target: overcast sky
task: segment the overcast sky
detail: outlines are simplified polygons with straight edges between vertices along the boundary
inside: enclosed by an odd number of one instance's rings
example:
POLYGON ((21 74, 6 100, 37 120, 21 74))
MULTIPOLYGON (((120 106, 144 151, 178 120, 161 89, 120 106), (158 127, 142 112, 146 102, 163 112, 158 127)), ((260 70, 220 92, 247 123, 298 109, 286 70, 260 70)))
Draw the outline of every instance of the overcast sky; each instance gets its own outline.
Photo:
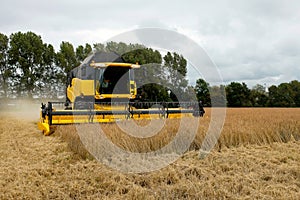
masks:
MULTIPOLYGON (((59 51, 59 44, 63 41, 68 41, 76 46, 87 43, 105 42, 110 38, 125 31, 148 27, 163 28, 176 31, 187 36, 199 44, 207 53, 218 68, 225 83, 233 81, 245 82, 250 88, 257 83, 268 86, 297 79, 300 81, 300 0, 226 0, 222 1, 212 0, 208 1, 194 0, 153 1, 133 0, 128 1, 122 0, 87 0, 83 1, 63 0, 42 1, 38 0, 2 0, 0 10, 0 32, 8 35, 18 31, 32 31, 42 36, 43 41, 54 45, 55 49, 59 51)), ((196 78, 190 73, 192 82, 196 78)))

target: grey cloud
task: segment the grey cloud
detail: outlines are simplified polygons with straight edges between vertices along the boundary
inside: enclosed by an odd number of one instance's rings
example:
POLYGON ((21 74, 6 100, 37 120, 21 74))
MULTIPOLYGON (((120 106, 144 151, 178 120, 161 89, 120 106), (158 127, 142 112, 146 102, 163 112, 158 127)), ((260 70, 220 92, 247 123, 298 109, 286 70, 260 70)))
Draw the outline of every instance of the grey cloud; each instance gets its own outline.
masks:
POLYGON ((141 28, 148 27, 155 27, 171 29, 181 28, 195 31, 199 39, 198 43, 204 47, 208 54, 217 65, 226 81, 253 80, 273 81, 284 80, 289 81, 295 78, 300 79, 299 74, 300 41, 299 37, 300 31, 300 11, 300 2, 296 0, 285 1, 277 0, 254 0, 248 1, 232 0, 216 1, 218 0, 206 1, 192 0, 187 2, 178 0, 172 1, 142 1, 134 0, 128 1, 114 0, 108 1, 90 0, 82 1, 60 0, 47 1, 33 0, 22 1, 14 0, 3 0, 0 6, 0 30, 8 34, 15 31, 26 31, 31 30, 40 34, 49 42, 57 43, 63 40, 70 40, 76 44, 88 42, 94 39, 77 32, 84 32, 103 31, 108 29, 115 30, 129 29, 135 27, 141 28))

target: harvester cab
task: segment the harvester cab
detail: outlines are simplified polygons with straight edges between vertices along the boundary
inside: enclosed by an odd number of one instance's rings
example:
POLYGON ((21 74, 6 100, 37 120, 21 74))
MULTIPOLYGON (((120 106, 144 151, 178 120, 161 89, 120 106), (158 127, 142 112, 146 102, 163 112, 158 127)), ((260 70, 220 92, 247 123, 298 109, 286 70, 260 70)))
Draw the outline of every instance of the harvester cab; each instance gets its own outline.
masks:
POLYGON ((82 64, 71 71, 68 76, 68 85, 66 91, 66 102, 48 102, 48 105, 42 104, 40 121, 38 126, 46 136, 53 132, 53 126, 67 124, 93 123, 114 122, 118 120, 135 119, 170 118, 180 118, 184 116, 201 116, 201 109, 199 109, 197 102, 187 102, 183 103, 169 102, 149 102, 141 100, 137 88, 134 75, 134 70, 142 67, 137 64, 125 63, 123 59, 118 55, 114 53, 99 52, 95 52, 84 60, 82 64), (65 109, 55 109, 60 106, 65 104, 65 109))

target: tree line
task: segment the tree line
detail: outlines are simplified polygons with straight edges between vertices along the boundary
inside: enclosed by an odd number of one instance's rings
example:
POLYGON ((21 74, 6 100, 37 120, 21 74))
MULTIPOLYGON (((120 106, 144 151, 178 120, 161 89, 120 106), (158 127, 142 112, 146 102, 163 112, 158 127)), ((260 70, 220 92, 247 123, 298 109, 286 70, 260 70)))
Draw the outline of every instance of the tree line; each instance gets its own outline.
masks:
MULTIPOLYGON (((175 101, 175 96, 173 93, 169 95, 166 88, 171 85, 180 90, 176 93, 183 94, 189 87, 186 77, 187 69, 187 62, 185 58, 175 52, 168 52, 166 55, 162 56, 159 51, 148 48, 140 44, 126 44, 122 42, 108 42, 104 44, 101 43, 80 45, 75 47, 69 42, 63 41, 60 45, 59 51, 55 51, 53 45, 45 43, 40 36, 30 31, 25 33, 19 32, 10 34, 10 36, 0 33, 0 99, 17 98, 41 98, 52 99, 64 95, 65 91, 68 73, 74 68, 80 65, 89 54, 93 51, 114 52, 122 56, 123 60, 130 63, 138 63, 147 67, 141 69, 148 74, 142 78, 143 73, 137 71, 137 81, 141 88, 146 99, 153 101, 175 101), (142 85, 146 81, 160 84, 152 84, 142 85), (181 75, 180 78, 176 75, 178 71, 181 75)), ((189 95, 181 95, 186 97, 189 95)))
POLYGON ((136 71, 136 81, 143 98, 152 101, 192 101, 196 100, 193 94, 196 94, 197 100, 201 100, 205 106, 224 106, 224 103, 231 107, 264 107, 268 106, 277 107, 296 107, 300 106, 300 83, 296 80, 289 83, 283 83, 277 86, 274 85, 268 88, 261 85, 256 85, 250 90, 245 83, 233 82, 227 85, 211 86, 203 79, 199 78, 194 86, 188 85, 187 74, 187 61, 183 56, 175 52, 168 52, 162 56, 160 52, 144 46, 140 44, 128 44, 120 42, 112 42, 80 45, 75 48, 70 42, 62 41, 58 51, 55 51, 53 45, 44 43, 42 37, 30 31, 24 33, 20 32, 12 33, 10 36, 0 33, 0 99, 19 98, 39 98, 54 99, 64 95, 67 81, 67 74, 74 68, 80 65, 89 54, 94 50, 108 52, 114 52, 122 56, 123 60, 130 63, 138 63, 143 65, 140 71, 136 71))
POLYGON ((277 86, 273 85, 267 88, 260 84, 256 84, 251 90, 243 81, 242 83, 236 82, 231 82, 229 85, 211 86, 203 79, 198 79, 196 83, 195 90, 198 99, 202 100, 205 106, 222 106, 225 101, 228 107, 300 107, 300 81, 294 80, 288 83, 282 83, 277 86))

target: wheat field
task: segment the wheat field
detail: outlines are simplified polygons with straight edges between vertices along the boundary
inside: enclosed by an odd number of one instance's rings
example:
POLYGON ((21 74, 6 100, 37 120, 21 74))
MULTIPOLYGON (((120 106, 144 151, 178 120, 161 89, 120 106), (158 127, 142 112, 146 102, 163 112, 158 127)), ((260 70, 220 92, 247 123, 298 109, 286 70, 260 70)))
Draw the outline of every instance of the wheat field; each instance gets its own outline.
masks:
MULTIPOLYGON (((36 127, 36 115, 30 115, 31 110, 25 112, 0 112, 0 153, 1 157, 0 168, 0 199, 300 199, 300 156, 299 152, 300 142, 300 108, 229 108, 227 112, 225 123, 220 137, 217 144, 210 154, 204 159, 199 159, 199 151, 210 122, 210 109, 207 109, 205 117, 200 119, 200 125, 196 135, 188 151, 173 163, 159 170, 153 172, 134 174, 123 173, 96 161, 86 150, 79 139, 74 126, 60 126, 52 136, 44 137, 36 127)), ((116 124, 108 124, 100 125, 109 139, 120 148, 135 152, 145 152, 160 149, 175 137, 178 119, 166 120, 166 126, 155 136, 144 139, 129 136, 120 130, 116 124)), ((147 125, 147 121, 140 121, 141 126, 147 125)), ((90 127, 94 125, 82 125, 90 127)))
MULTIPOLYGON (((227 110, 227 113, 222 131, 215 150, 221 151, 224 148, 228 148, 254 144, 257 145, 262 145, 271 144, 275 142, 284 143, 296 140, 300 140, 300 109, 296 108, 239 108, 236 109, 232 108, 227 110)), ((180 119, 167 119, 163 129, 156 134, 155 136, 147 138, 139 138, 129 135, 116 124, 102 124, 101 128, 110 141, 122 148, 132 152, 145 152, 154 151, 163 147, 173 140, 177 133, 180 122, 180 119)), ((57 128, 56 133, 69 143, 70 148, 84 157, 88 154, 81 145, 77 132, 78 126, 67 125, 69 126, 61 126, 57 128)), ((197 133, 189 149, 190 150, 200 150, 203 140, 207 133, 211 118, 211 109, 206 109, 207 113, 204 118, 199 119, 199 125, 197 133)), ((91 129, 95 130, 100 125, 79 125, 81 129, 86 130, 91 129)), ((136 123, 142 126, 147 125, 148 121, 136 121, 136 123)), ((190 124, 186 124, 188 127, 190 124)))

